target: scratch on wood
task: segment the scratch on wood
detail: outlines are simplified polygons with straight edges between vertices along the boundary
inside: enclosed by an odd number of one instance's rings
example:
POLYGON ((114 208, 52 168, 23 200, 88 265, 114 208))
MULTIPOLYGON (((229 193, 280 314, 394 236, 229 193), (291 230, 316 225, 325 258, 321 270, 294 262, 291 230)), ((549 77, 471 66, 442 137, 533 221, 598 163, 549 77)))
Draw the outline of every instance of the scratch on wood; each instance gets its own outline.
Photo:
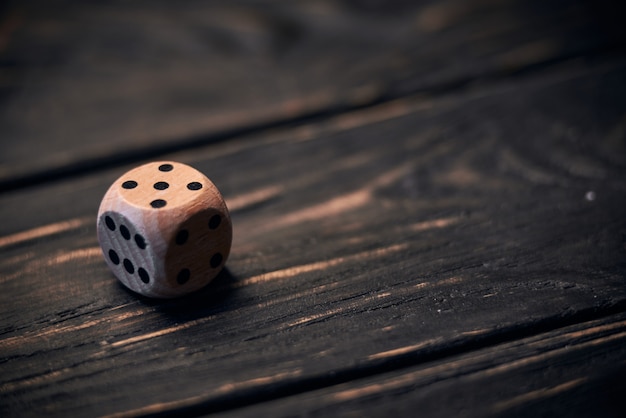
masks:
POLYGON ((71 251, 54 257, 46 262, 46 266, 51 266, 61 264, 72 261, 76 261, 82 258, 102 257, 102 251, 100 247, 96 246, 97 247, 93 247, 71 251))
POLYGON ((345 311, 350 310, 357 308, 364 303, 370 302, 374 300, 391 296, 391 293, 387 292, 361 298, 354 302, 342 307, 325 311, 321 313, 311 315, 300 319, 294 322, 288 324, 281 329, 304 324, 315 321, 319 319, 326 318, 345 311))
POLYGON ((228 383, 223 385, 218 388, 215 392, 220 395, 229 393, 237 390, 246 389, 252 387, 265 385, 287 378, 292 378, 300 376, 302 373, 302 369, 298 368, 287 372, 279 373, 275 375, 262 377, 248 380, 243 382, 228 383))
POLYGON ((336 288, 341 283, 337 282, 336 282, 326 284, 307 289, 306 291, 293 293, 283 297, 277 298, 262 302, 256 305, 258 309, 259 308, 266 308, 273 305, 283 303, 309 295, 319 294, 321 291, 336 288))
POLYGON ((495 403, 492 408, 492 411, 499 413, 528 402, 547 398, 572 389, 580 385, 588 380, 587 378, 577 378, 553 387, 544 388, 526 393, 507 400, 495 403))
POLYGON ((433 339, 427 340, 417 344, 403 347, 382 352, 371 355, 367 357, 367 360, 376 360, 384 358, 392 357, 408 353, 417 350, 421 349, 425 347, 437 344, 444 340, 440 338, 433 339))
POLYGON ((128 312, 112 317, 105 317, 95 320, 88 321, 75 325, 58 326, 58 324, 48 328, 31 335, 26 335, 15 337, 11 337, 1 340, 0 341, 0 348, 5 349, 20 346, 26 346, 33 343, 36 340, 43 339, 61 334, 83 330, 100 324, 112 321, 116 322, 120 322, 136 316, 145 315, 144 311, 139 310, 134 312, 128 312))
POLYGON ((189 328, 197 325, 214 319, 214 316, 209 316, 203 318, 187 322, 186 323, 170 327, 156 331, 140 335, 122 340, 117 341, 109 344, 110 347, 118 347, 139 342, 158 337, 189 328))
POLYGON ((315 321, 319 319, 326 318, 345 311, 348 310, 352 310, 357 308, 361 305, 365 303, 370 302, 374 300, 388 297, 393 295, 391 292, 384 292, 360 298, 356 301, 345 306, 339 308, 328 310, 324 312, 307 316, 290 323, 281 328, 282 329, 304 324, 315 321))
POLYGON ((345 310, 343 306, 342 308, 338 308, 326 311, 325 312, 308 316, 288 324, 287 327, 291 327, 299 325, 317 320, 323 318, 328 317, 341 312, 345 310))
POLYGON ((5 236, 0 238, 0 247, 14 244, 59 233, 73 229, 78 228, 91 222, 95 222, 93 219, 84 217, 51 224, 10 235, 5 236))
POLYGON ((443 228, 456 223, 461 219, 458 217, 449 217, 447 218, 443 218, 426 221, 410 225, 408 228, 409 229, 414 232, 418 232, 438 228, 443 228))
POLYGON ((288 226, 302 222, 320 219, 324 217, 335 216, 341 213, 361 207, 370 202, 372 196, 370 190, 360 190, 341 196, 332 199, 313 206, 302 209, 283 216, 272 223, 272 228, 288 226))
POLYGON ((47 259, 41 260, 36 262, 28 263, 24 269, 7 276, 0 278, 0 283, 6 282, 22 276, 26 273, 31 273, 35 272, 43 267, 48 267, 63 264, 71 261, 75 262, 81 259, 87 259, 103 256, 100 247, 89 247, 91 248, 80 249, 58 255, 51 256, 47 259))
POLYGON ((421 282, 411 286, 412 289, 420 289, 428 287, 437 286, 443 286, 451 284, 455 284, 459 283, 463 281, 463 278, 454 276, 449 278, 440 280, 435 282, 421 282))
POLYGON ((34 251, 29 251, 10 258, 5 259, 3 263, 6 266, 8 266, 16 264, 21 264, 35 257, 36 257, 37 253, 34 251))
POLYGON ((284 187, 278 186, 272 186, 264 188, 258 190, 226 199, 227 206, 230 211, 235 211, 242 210, 248 207, 253 206, 276 197, 282 193, 284 187))
POLYGON ((132 302, 122 304, 109 308, 109 311, 113 311, 121 309, 134 305, 138 304, 137 303, 136 301, 132 302))
POLYGON ((27 387, 44 383, 48 381, 54 380, 66 373, 72 370, 71 368, 65 368, 53 371, 41 375, 28 378, 13 382, 9 382, 5 383, 0 386, 0 393, 4 393, 13 392, 17 390, 22 390, 27 387))
MULTIPOLYGON (((397 288, 392 292, 377 293, 373 298, 380 299, 392 296, 400 296, 408 293, 413 295, 414 289, 420 289, 428 287, 443 286, 460 283, 464 279, 460 277, 452 277, 434 282, 423 282, 411 285, 406 289, 397 288)), ((281 303, 300 298, 304 296, 319 294, 319 292, 337 287, 341 283, 337 282, 332 282, 310 288, 303 292, 291 293, 286 296, 262 302, 256 305, 259 308, 264 308, 281 303)), ((256 283, 263 281, 263 277, 269 275, 280 272, 285 272, 290 269, 285 269, 252 277, 234 285, 234 287, 240 287, 246 285, 245 281, 255 279, 250 284, 256 283)), ((356 255, 372 257, 376 255, 369 252, 356 254, 356 255)), ((267 280, 270 280, 293 277, 291 276, 279 277, 268 277, 267 280)), ((345 284, 345 280, 341 281, 345 284)), ((311 263, 315 265, 316 263, 311 263)))
POLYGON ((413 167, 413 163, 406 163, 397 167, 382 174, 370 182, 367 186, 349 193, 328 200, 321 203, 286 214, 272 222, 267 222, 261 225, 263 231, 280 227, 284 227, 303 222, 317 220, 330 216, 334 216, 365 206, 373 201, 376 189, 389 185, 404 175, 413 167))
POLYGON ((36 333, 35 335, 31 335, 12 337, 7 338, 0 341, 0 347, 4 349, 12 347, 26 345, 30 343, 35 339, 40 339, 57 334, 85 329, 94 326, 106 320, 104 318, 99 320, 95 320, 82 323, 83 324, 69 326, 57 327, 36 333))
POLYGON ((462 331, 461 335, 468 336, 472 336, 485 334, 491 330, 489 329, 476 329, 478 330, 474 330, 463 332, 462 331))
POLYGON ((368 109, 364 109, 348 113, 334 118, 330 123, 333 128, 338 131, 351 130, 359 127, 397 118, 414 112, 418 110, 423 110, 432 107, 432 102, 428 101, 424 98, 419 99, 414 98, 410 99, 399 99, 386 103, 378 105, 368 109))
MULTIPOLYGON (((564 334, 557 337, 553 337, 553 340, 566 342, 592 336, 599 333, 610 331, 626 327, 626 321, 620 321, 614 323, 591 327, 590 328, 564 334)), ((613 338, 620 335, 619 332, 618 334, 614 334, 604 338, 597 338, 589 342, 591 345, 594 341, 598 344, 606 342, 613 338), (604 339, 608 337, 608 340, 604 339)), ((541 346, 542 342, 541 341, 537 341, 526 344, 529 347, 534 347, 541 346)))
POLYGON ((335 393, 332 398, 337 401, 347 401, 390 390, 407 385, 412 383, 415 377, 415 373, 406 375, 385 381, 386 382, 372 384, 364 387, 346 390, 335 393))
POLYGON ((566 338, 573 338, 573 339, 594 334, 598 332, 608 331, 621 328, 626 326, 626 321, 622 321, 609 324, 598 326, 588 329, 565 334, 566 338))
POLYGON ((404 250, 408 247, 408 244, 398 244, 373 250, 361 252, 356 254, 334 258, 329 260, 321 261, 303 265, 291 267, 251 277, 238 282, 233 286, 238 287, 242 287, 247 285, 260 283, 274 280, 291 278, 304 273, 323 270, 332 267, 348 262, 356 261, 373 257, 380 257, 404 250))
POLYGON ((160 413, 170 411, 174 412, 177 409, 195 405, 208 401, 212 398, 223 396, 238 391, 251 389, 264 386, 284 379, 292 379, 298 377, 302 374, 302 369, 297 369, 286 372, 280 373, 270 376, 261 377, 248 380, 242 382, 226 383, 217 388, 213 391, 187 398, 168 402, 162 402, 144 406, 144 407, 103 416, 103 418, 117 418, 132 417, 160 413))
MULTIPOLYGON (((352 309, 357 307, 361 304, 369 302, 376 299, 380 299, 392 296, 400 296, 406 293, 412 293, 414 288, 432 287, 458 283, 464 279, 457 277, 450 278, 430 283, 424 282, 411 286, 407 289, 391 292, 386 292, 376 293, 375 295, 359 299, 359 301, 344 307, 305 317, 286 325, 282 328, 287 328, 292 326, 299 325, 319 319, 337 314, 348 309, 352 309)), ((315 294, 322 289, 336 287, 339 283, 333 283, 316 287, 305 292, 301 292, 284 298, 274 300, 257 305, 259 307, 264 307, 272 305, 276 303, 294 299, 306 295, 315 294)), ((363 255, 363 253, 357 255, 363 255)))
POLYGON ((384 173, 372 181, 370 185, 365 189, 373 193, 376 189, 390 185, 402 177, 413 168, 414 164, 412 162, 408 162, 400 165, 397 167, 384 173))

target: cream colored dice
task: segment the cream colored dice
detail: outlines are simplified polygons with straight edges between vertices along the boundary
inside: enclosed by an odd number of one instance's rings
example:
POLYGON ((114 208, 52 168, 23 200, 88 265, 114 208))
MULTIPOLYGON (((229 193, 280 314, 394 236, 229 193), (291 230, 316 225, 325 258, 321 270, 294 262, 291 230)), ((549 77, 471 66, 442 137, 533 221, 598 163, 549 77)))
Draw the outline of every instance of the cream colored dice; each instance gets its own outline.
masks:
POLYGON ((106 262, 117 278, 130 289, 145 296, 159 298, 172 298, 192 292, 208 284, 222 269, 229 255, 232 241, 232 226, 229 213, 221 194, 212 182, 200 172, 184 164, 173 162, 155 162, 140 166, 126 173, 113 183, 105 195, 99 208, 97 226, 98 239, 106 262))

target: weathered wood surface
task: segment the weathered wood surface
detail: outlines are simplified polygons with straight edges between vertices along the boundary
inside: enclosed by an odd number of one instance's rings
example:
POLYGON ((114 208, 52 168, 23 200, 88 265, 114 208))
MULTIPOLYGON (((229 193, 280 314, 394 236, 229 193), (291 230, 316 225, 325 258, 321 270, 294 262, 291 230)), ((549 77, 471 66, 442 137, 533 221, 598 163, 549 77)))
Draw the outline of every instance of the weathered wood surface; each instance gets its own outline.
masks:
POLYGON ((548 63, 618 51, 626 42, 623 25, 615 2, 454 0, 431 2, 349 0, 271 1, 189 1, 182 4, 168 1, 56 2, 42 1, 17 2, 6 8, 0 27, 0 132, 0 190, 79 173, 116 162, 136 161, 146 156, 217 141, 254 128, 368 104, 420 91, 438 92, 521 71, 548 63))
MULTIPOLYGON (((621 94, 625 63, 611 61, 591 68, 578 66, 435 100, 407 99, 309 125, 270 132, 194 152, 170 156, 204 170, 222 190, 233 210, 235 240, 227 273, 199 294, 184 300, 157 302, 142 299, 124 290, 106 269, 96 243, 94 219, 100 196, 123 168, 3 195, 0 201, 2 218, 16 221, 1 226, 6 234, 2 241, 2 397, 3 415, 104 415, 118 413, 133 415, 178 411, 192 415, 232 408, 349 381, 405 366, 427 367, 430 359, 453 368, 458 356, 480 357, 481 362, 467 367, 489 370, 514 359, 482 357, 473 350, 498 350, 494 343, 510 344, 521 352, 510 356, 530 356, 518 338, 550 339, 562 327, 623 311, 625 306, 624 263, 626 164, 622 131, 626 95, 621 94), (586 112, 590 99, 603 110, 600 116, 586 112), (24 223, 49 229, 20 233, 24 223)), ((623 351, 613 345, 623 337, 622 317, 607 322, 613 336, 594 361, 607 370, 624 359, 623 351)), ((565 384, 571 380, 531 379, 525 389, 494 398, 491 406, 545 386, 565 384)), ((453 390, 471 394, 475 384, 460 377, 451 383, 453 390)), ((595 377, 578 365, 572 379, 595 377)), ((302 412, 297 403, 277 412, 302 412)), ((484 385, 506 383, 494 377, 484 385)), ((592 343, 583 346, 590 357, 592 343)))
MULTIPOLYGON (((229 137, 223 141, 157 156, 190 164, 207 174, 223 193, 232 212, 235 239, 226 271, 199 293, 180 300, 152 301, 125 290, 107 269, 96 243, 95 220, 99 201, 112 181, 133 165, 115 166, 130 148, 151 159, 154 149, 174 138, 184 141, 187 131, 145 137, 146 143, 122 134, 128 127, 98 124, 104 131, 121 134, 101 148, 114 157, 101 166, 17 188, 0 196, 0 416, 146 416, 155 415, 199 416, 215 413, 242 416, 341 415, 404 415, 453 416, 526 415, 617 416, 626 406, 619 389, 625 373, 626 303, 626 60, 613 39, 595 30, 596 19, 575 14, 550 30, 556 39, 587 26, 587 33, 537 59, 535 70, 463 85, 424 94, 408 94, 348 112, 336 112, 334 101, 322 104, 333 110, 313 120, 290 119, 292 123, 229 137), (562 60, 570 53, 585 59, 562 60)), ((450 78, 473 78, 476 66, 455 62, 454 45, 462 49, 462 24, 458 31, 444 30, 440 67, 459 72, 450 78)), ((71 150, 69 162, 83 154, 88 161, 100 152, 93 142, 73 143, 74 133, 56 144, 32 140, 44 149, 71 150)), ((543 34, 513 28, 500 48, 513 50, 516 41, 543 34)), ((512 16, 519 10, 508 3, 481 2, 481 7, 512 16)), ((325 73, 316 82, 341 90, 342 74, 334 79, 325 73)), ((397 81, 405 75, 381 62, 380 75, 397 81)), ((153 16, 160 29, 163 6, 147 12, 140 3, 136 13, 153 16)), ((532 21, 547 22, 559 13, 551 5, 532 21)), ((41 158, 23 171, 32 174, 52 164, 41 158)), ((39 86, 37 104, 60 91, 39 86)), ((189 126, 211 135, 213 126, 195 124, 191 111, 189 126)), ((428 65, 408 64, 412 74, 429 74, 428 65)), ((401 17, 396 10, 390 18, 367 19, 383 26, 401 17)), ((315 48, 307 46, 293 63, 303 64, 315 48)), ((202 93, 196 111, 214 109, 202 93)), ((378 43, 357 24, 354 34, 378 43)), ((151 31, 144 16, 134 31, 151 31)), ((61 37, 59 51, 77 44, 61 37)), ((97 117, 115 119, 116 108, 97 117)), ((471 23, 503 23, 493 17, 471 23)), ((83 71, 73 60, 66 70, 83 71)), ((151 75, 147 64, 135 73, 151 75)), ((307 94, 285 88, 301 100, 307 94)), ((271 117, 289 120, 296 112, 271 117)), ((110 82, 121 91, 129 84, 110 82)), ((331 53, 328 66, 339 65, 331 53)), ((44 130, 42 119, 31 128, 44 130)), ((138 103, 129 107, 141 117, 138 103)), ((373 46, 369 58, 378 62, 373 46)))
MULTIPOLYGON (((281 416, 305 409, 310 416, 325 416, 368 411, 365 415, 380 416, 394 414, 398 416, 425 416, 442 417, 472 415, 477 416, 505 416, 510 417, 549 416, 587 417, 596 416, 623 417, 623 378, 626 373, 624 362, 626 352, 626 316, 622 314, 538 334, 534 336, 448 356, 443 360, 434 355, 422 365, 310 392, 234 411, 233 416, 281 416)), ((379 355, 375 359, 380 360, 400 354, 391 352, 379 355)))

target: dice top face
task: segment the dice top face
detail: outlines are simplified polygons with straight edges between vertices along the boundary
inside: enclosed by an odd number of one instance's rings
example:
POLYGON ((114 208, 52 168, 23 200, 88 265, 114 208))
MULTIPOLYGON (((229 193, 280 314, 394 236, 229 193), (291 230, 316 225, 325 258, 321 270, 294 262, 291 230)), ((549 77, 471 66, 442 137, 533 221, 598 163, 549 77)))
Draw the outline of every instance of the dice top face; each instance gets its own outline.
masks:
POLYGON ((98 238, 105 260, 117 278, 130 289, 149 297, 169 298, 187 294, 204 286, 216 276, 224 265, 229 254, 232 240, 232 226, 228 210, 220 193, 210 180, 196 170, 183 164, 172 162, 159 162, 144 165, 127 172, 114 182, 103 198, 98 215, 98 238))
POLYGON ((169 209, 173 207, 187 205, 209 187, 206 177, 194 169, 184 164, 167 162, 158 162, 144 165, 129 171, 118 180, 120 187, 120 195, 130 204, 147 209, 169 209))

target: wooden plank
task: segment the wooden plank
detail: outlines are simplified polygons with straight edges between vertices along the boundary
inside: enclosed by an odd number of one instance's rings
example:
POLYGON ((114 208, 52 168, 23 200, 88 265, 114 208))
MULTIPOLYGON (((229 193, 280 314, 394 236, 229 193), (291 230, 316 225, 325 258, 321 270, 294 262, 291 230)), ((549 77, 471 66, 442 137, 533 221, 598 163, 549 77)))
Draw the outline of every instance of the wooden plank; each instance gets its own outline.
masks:
MULTIPOLYGON (((622 417, 626 402, 623 397, 623 379, 626 374, 626 315, 620 314, 614 316, 571 326, 435 361, 425 362, 419 366, 405 369, 252 406, 223 414, 241 417, 256 416, 338 416, 361 415, 366 410, 368 416, 412 416, 416 414, 434 417, 465 416, 505 416, 509 417, 548 416, 587 417, 591 416, 622 417)), ((371 356, 379 360, 388 357, 399 357, 399 353, 385 352, 371 356)))
POLYGON ((0 413, 4 416, 50 415, 54 416, 170 412, 196 407, 207 413, 298 391, 302 392, 394 368, 396 357, 381 365, 372 357, 392 350, 408 350, 414 363, 432 353, 449 354, 549 330, 625 310, 626 292, 623 285, 625 181, 626 157, 622 135, 626 107, 623 80, 626 64, 616 61, 590 67, 576 65, 543 75, 431 100, 415 97, 308 125, 270 132, 194 152, 167 156, 196 166, 216 182, 233 210, 234 244, 227 271, 212 285, 188 299, 160 302, 139 298, 119 286, 101 260, 95 237, 95 214, 99 200, 119 169, 0 196, 1 239, 0 356, 2 360, 0 413), (588 112, 590 101, 598 112, 588 112))
POLYGON ((164 1, 103 2, 65 2, 63 6, 53 6, 44 1, 20 2, 9 7, 0 26, 0 87, 3 92, 0 113, 0 187, 5 190, 87 171, 99 167, 220 140, 254 128, 363 105, 420 91, 439 92, 572 57, 587 57, 614 51, 621 53, 626 39, 612 2, 478 1, 451 0, 444 2, 372 2, 324 0, 301 2, 264 2, 239 0, 228 2, 187 1, 184 7, 164 1))

